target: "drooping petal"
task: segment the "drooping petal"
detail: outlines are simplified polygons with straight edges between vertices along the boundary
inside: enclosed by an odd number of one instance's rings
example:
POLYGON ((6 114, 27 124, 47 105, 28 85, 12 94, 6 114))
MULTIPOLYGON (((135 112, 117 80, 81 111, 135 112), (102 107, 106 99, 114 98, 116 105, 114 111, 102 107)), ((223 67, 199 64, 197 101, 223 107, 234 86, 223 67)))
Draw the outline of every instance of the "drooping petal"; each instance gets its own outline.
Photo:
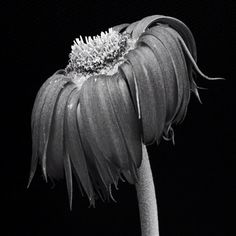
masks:
POLYGON ((72 209, 72 203, 73 189, 72 172, 71 163, 68 153, 66 153, 66 158, 65 156, 64 163, 65 175, 67 188, 69 200, 70 209, 72 209))
POLYGON ((163 81, 165 89, 166 105, 166 124, 169 124, 168 125, 172 122, 174 113, 175 113, 175 109, 177 105, 177 86, 176 81, 174 75, 174 70, 172 64, 170 63, 171 61, 170 56, 167 51, 162 42, 152 35, 147 35, 143 34, 139 39, 137 43, 142 43, 148 46, 153 52, 159 64, 162 71, 163 81))
POLYGON ((181 21, 175 18, 167 16, 159 15, 152 15, 154 16, 150 16, 146 17, 139 21, 139 22, 133 31, 132 35, 133 37, 138 39, 145 30, 153 25, 155 25, 159 24, 159 23, 168 25, 174 29, 180 34, 194 58, 195 62, 197 60, 197 56, 196 45, 194 38, 191 32, 187 26, 181 21))
POLYGON ((161 16, 157 15, 155 15, 151 16, 145 17, 139 21, 138 22, 135 26, 132 33, 132 37, 138 39, 141 35, 141 34, 145 32, 148 27, 149 26, 154 23, 155 23, 155 21, 161 16))
POLYGON ((110 195, 109 190, 109 188, 112 183, 116 185, 118 180, 119 172, 119 170, 117 174, 117 169, 113 168, 113 164, 112 162, 108 163, 100 150, 94 140, 93 132, 92 134, 84 125, 81 113, 81 107, 82 106, 78 105, 77 110, 77 119, 78 123, 79 131, 81 138, 82 145, 85 152, 86 157, 86 161, 88 165, 89 175, 91 177, 91 181, 94 188, 94 193, 99 195, 102 200, 104 200, 109 199, 110 195), (113 171, 109 170, 112 169, 113 171), (113 176, 115 175, 116 177, 113 176))
MULTIPOLYGON (((43 171, 48 173, 47 174, 50 178, 59 179, 64 177, 64 159, 66 158, 65 147, 65 143, 64 120, 67 102, 69 97, 72 92, 76 87, 74 83, 71 82, 66 84, 59 94, 55 105, 52 112, 53 112, 52 123, 49 132, 49 140, 45 143, 44 152, 42 163, 43 171)), ((49 114, 48 117, 49 119, 49 114)))
POLYGON ((141 138, 138 118, 133 105, 126 81, 123 78, 121 74, 117 74, 111 79, 107 79, 106 81, 109 94, 113 109, 120 129, 124 140, 125 141, 127 150, 128 150, 129 156, 137 169, 141 164, 142 155, 141 138))
POLYGON ((186 54, 187 58, 189 59, 193 66, 196 72, 197 73, 204 78, 208 80, 224 80, 224 78, 218 77, 210 77, 206 75, 201 71, 197 65, 195 60, 191 54, 185 43, 182 38, 179 38, 179 40, 183 49, 183 50, 186 54))
POLYGON ((140 111, 139 102, 139 98, 138 94, 136 81, 134 73, 132 69, 132 65, 127 61, 126 61, 120 65, 119 68, 119 72, 125 79, 127 81, 130 93, 133 104, 133 105, 138 116, 140 119, 140 111))
POLYGON ((92 184, 90 179, 88 170, 88 166, 83 148, 81 142, 81 137, 79 131, 77 120, 77 108, 79 104, 79 100, 80 92, 77 88, 69 96, 66 108, 65 115, 65 148, 66 156, 68 156, 74 171, 73 172, 80 185, 82 186, 92 205, 93 203, 93 191, 92 184))
POLYGON ((129 24, 127 23, 123 23, 125 24, 122 24, 112 27, 113 30, 118 32, 121 33, 126 29, 129 24))
MULTIPOLYGON (((110 127, 106 127, 104 124, 106 120, 110 121, 110 117, 114 114, 109 114, 107 111, 101 110, 103 104, 99 105, 96 103, 101 102, 101 98, 99 98, 99 94, 106 96, 107 94, 106 87, 103 83, 101 84, 102 77, 90 77, 84 84, 81 89, 80 104, 77 110, 77 118, 80 132, 81 136, 81 140, 85 151, 90 172, 91 179, 95 190, 100 196, 104 200, 109 198, 109 187, 113 182, 116 186, 118 181, 119 173, 119 166, 116 166, 118 161, 116 158, 115 153, 113 156, 109 153, 110 145, 105 133, 107 129, 112 128, 112 123, 110 127), (96 88, 99 82, 101 85, 97 90, 96 88)), ((115 139, 116 137, 116 133, 113 133, 113 137, 108 137, 115 139)))
POLYGON ((95 78, 88 79, 84 85, 81 91, 81 113, 84 126, 90 131, 93 132, 94 139, 99 148, 102 152, 107 161, 113 160, 111 161, 120 168, 128 168, 126 156, 127 152, 122 134, 119 128, 119 125, 114 112, 109 96, 109 92, 106 83, 108 77, 104 76, 99 76, 97 79, 95 78), (112 156, 114 159, 112 160, 112 156))
POLYGON ((45 102, 43 107, 42 108, 40 116, 40 121, 39 140, 38 149, 41 160, 41 163, 44 176, 47 181, 46 164, 46 157, 47 147, 49 139, 50 131, 51 128, 54 111, 55 106, 57 102, 58 96, 63 89, 65 85, 71 81, 70 78, 64 76, 59 78, 52 83, 48 85, 49 88, 47 97, 45 98, 45 102))
POLYGON ((132 23, 126 28, 125 32, 132 35, 132 33, 134 29, 139 22, 140 21, 137 21, 132 23))
POLYGON ((50 77, 45 81, 39 90, 35 99, 34 105, 32 111, 31 122, 31 126, 32 130, 33 128, 34 123, 39 119, 35 119, 38 118, 38 114, 40 113, 42 107, 49 88, 48 85, 51 84, 63 75, 65 75, 65 71, 63 70, 59 70, 56 72, 50 77))
POLYGON ((187 70, 183 54, 180 46, 177 40, 174 39, 171 34, 167 31, 168 27, 158 26, 156 26, 151 28, 151 29, 147 31, 147 34, 151 34, 158 38, 164 45, 168 52, 170 56, 172 65, 173 65, 174 71, 177 87, 178 99, 178 103, 175 112, 173 122, 180 121, 182 117, 182 109, 186 110, 185 109, 185 108, 189 101, 189 94, 190 90, 189 81, 187 70))
POLYGON ((42 108, 44 104, 45 98, 47 94, 48 91, 45 89, 49 83, 57 78, 57 77, 53 75, 47 80, 44 83, 41 87, 37 94, 34 104, 31 117, 31 121, 32 141, 32 156, 31 163, 30 174, 28 184, 28 188, 30 184, 35 173, 38 163, 38 144, 39 140, 40 118, 42 108))
POLYGON ((182 66, 181 64, 183 71, 182 77, 181 79, 183 83, 183 97, 182 101, 181 106, 175 119, 176 124, 177 123, 181 123, 184 119, 186 115, 189 101, 190 99, 190 94, 192 85, 190 84, 195 83, 192 77, 192 67, 185 59, 184 53, 178 40, 179 37, 181 37, 175 30, 169 27, 165 27, 165 29, 164 30, 169 33, 169 37, 174 41, 174 46, 175 44, 176 49, 180 56, 179 61, 182 62, 182 66))
MULTIPOLYGON (((148 95, 154 98, 155 103, 154 107, 148 109, 153 109, 155 110, 154 114, 155 114, 157 118, 157 122, 153 128, 155 132, 155 142, 156 140, 159 144, 159 141, 162 135, 165 124, 166 116, 166 104, 165 89, 163 80, 160 66, 153 52, 150 48, 146 46, 141 46, 143 47, 137 47, 136 50, 137 54, 138 52, 140 62, 145 67, 144 71, 146 75, 147 80, 150 80, 150 84, 152 87, 152 94, 148 95)), ((147 97, 143 97, 144 100, 147 97)), ((144 78, 142 78, 143 82, 144 78)))
MULTIPOLYGON (((64 76, 64 72, 62 70, 57 72, 46 81, 41 87, 37 95, 32 112, 31 122, 32 132, 32 155, 30 175, 28 185, 29 186, 35 173, 38 162, 38 159, 42 157, 44 150, 45 144, 48 140, 51 123, 52 119, 53 107, 54 106, 59 92, 62 86, 70 80, 64 76), (50 102, 51 106, 49 109, 45 109, 48 107, 47 101, 49 101, 51 96, 55 97, 54 98, 54 102, 50 102), (54 91, 54 84, 58 89, 54 91)), ((45 175, 46 178, 46 172, 45 175)))
POLYGON ((152 143, 155 139, 155 134, 157 121, 157 117, 156 110, 152 108, 156 106, 155 102, 155 98, 153 96, 153 88, 149 77, 148 77, 146 69, 143 64, 139 55, 136 50, 131 50, 126 56, 129 61, 131 64, 136 78, 138 89, 139 98, 141 115, 142 126, 143 140, 145 144, 152 143))
POLYGON ((151 49, 147 47, 145 48, 140 46, 135 49, 127 54, 127 58, 132 65, 137 81, 139 97, 141 114, 142 125, 143 135, 143 140, 145 144, 149 144, 159 139, 164 127, 165 121, 165 95, 163 91, 164 86, 161 78, 156 78, 160 72, 157 63, 156 59, 151 49))
MULTIPOLYGON (((195 61, 197 61, 196 49, 196 45, 193 37, 190 30, 189 30, 185 24, 184 27, 181 27, 181 23, 176 25, 180 27, 176 27, 175 25, 170 25, 174 28, 169 27, 165 27, 165 30, 169 32, 172 35, 173 39, 178 41, 177 46, 178 44, 178 49, 180 45, 180 49, 182 55, 183 53, 184 60, 186 64, 189 78, 189 80, 191 91, 193 91, 196 96, 201 103, 201 101, 198 92, 197 86, 193 78, 193 74, 195 74, 192 63, 188 60, 183 51, 183 49, 180 43, 179 39, 181 40, 182 38, 187 45, 188 49, 190 52, 195 61)), ((186 108, 182 119, 180 122, 183 120, 187 111, 187 106, 186 108)), ((188 95, 189 95, 190 98, 190 92, 188 95)))
POLYGON ((93 166, 101 177, 101 180, 106 187, 103 192, 109 188, 110 184, 114 183, 116 185, 121 173, 126 174, 129 170, 130 172, 134 183, 137 177, 136 172, 137 167, 140 166, 141 160, 141 139, 139 135, 138 121, 127 86, 119 77, 113 76, 100 76, 89 78, 84 84, 81 90, 81 97, 80 108, 77 112, 79 125, 81 132, 83 145, 85 146, 86 153, 89 152, 87 156, 93 166), (123 115, 119 113, 123 111, 123 115), (127 117, 123 116, 127 113, 127 117))

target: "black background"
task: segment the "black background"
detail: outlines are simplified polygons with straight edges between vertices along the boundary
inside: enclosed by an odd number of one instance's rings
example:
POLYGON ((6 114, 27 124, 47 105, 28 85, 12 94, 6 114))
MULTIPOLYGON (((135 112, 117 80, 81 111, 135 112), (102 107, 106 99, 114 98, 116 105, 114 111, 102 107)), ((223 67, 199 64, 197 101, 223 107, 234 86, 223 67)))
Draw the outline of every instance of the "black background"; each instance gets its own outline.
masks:
POLYGON ((36 94, 42 83, 57 70, 67 65, 70 48, 74 38, 80 35, 96 35, 114 25, 139 20, 148 15, 161 14, 178 18, 187 24, 195 37, 198 50, 198 65, 208 76, 220 76, 226 78, 226 81, 209 82, 201 78, 197 80, 198 85, 209 89, 200 91, 203 104, 199 104, 196 98, 192 96, 185 122, 175 128, 175 147, 169 142, 163 141, 158 148, 154 145, 149 148, 150 157, 156 189, 159 213, 160 236, 199 236, 236 235, 229 227, 228 220, 235 221, 235 214, 226 213, 226 208, 234 212, 233 204, 235 197, 235 139, 233 110, 235 110, 235 88, 233 84, 235 60, 230 59, 233 54, 233 15, 235 15, 233 1, 210 1, 164 0, 135 2, 129 1, 59 1, 22 1, 1 3, 1 13, 4 32, 1 37, 7 41, 2 44, 2 57, 4 61, 2 69, 2 105, 1 115, 5 120, 2 128, 4 141, 1 156, 1 194, 3 198, 1 212, 3 216, 2 225, 8 230, 1 235, 77 235, 121 235, 140 235, 139 216, 134 186, 124 183, 119 183, 119 190, 112 193, 118 202, 105 203, 98 201, 95 208, 88 208, 89 204, 87 199, 81 197, 79 191, 75 189, 72 212, 69 207, 65 183, 59 183, 52 189, 50 184, 44 183, 40 170, 36 175, 30 188, 26 188, 30 164, 31 148, 30 116, 36 94))

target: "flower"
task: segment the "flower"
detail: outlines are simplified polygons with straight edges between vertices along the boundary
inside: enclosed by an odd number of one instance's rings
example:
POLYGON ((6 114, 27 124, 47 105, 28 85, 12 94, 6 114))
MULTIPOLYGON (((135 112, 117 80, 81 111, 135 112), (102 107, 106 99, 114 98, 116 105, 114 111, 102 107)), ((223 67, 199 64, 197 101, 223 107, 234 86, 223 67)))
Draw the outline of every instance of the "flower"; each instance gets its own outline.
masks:
POLYGON ((196 63, 197 58, 195 41, 188 27, 182 22, 174 18, 166 16, 153 15, 131 24, 124 24, 113 27, 99 36, 84 38, 76 39, 72 48, 69 63, 65 70, 59 70, 48 79, 41 87, 36 97, 32 113, 32 158, 29 184, 34 176, 38 161, 41 166, 45 179, 60 179, 65 177, 71 206, 72 202, 72 175, 76 177, 78 184, 88 197, 93 206, 97 195, 106 200, 111 197, 111 184, 117 185, 119 179, 126 179, 131 185, 138 182, 137 171, 142 161, 142 143, 146 145, 155 142, 159 143, 162 137, 174 141, 174 134, 172 125, 182 122, 186 114, 191 92, 192 90, 199 99, 198 90, 193 76, 197 74, 207 79, 212 79, 203 74, 199 69, 196 63))

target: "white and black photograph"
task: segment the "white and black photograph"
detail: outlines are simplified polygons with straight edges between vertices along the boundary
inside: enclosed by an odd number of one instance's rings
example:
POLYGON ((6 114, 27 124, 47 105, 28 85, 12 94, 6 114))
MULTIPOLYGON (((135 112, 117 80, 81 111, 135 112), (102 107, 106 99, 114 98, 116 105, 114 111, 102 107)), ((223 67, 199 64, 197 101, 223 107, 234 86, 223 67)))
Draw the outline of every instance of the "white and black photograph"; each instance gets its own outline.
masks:
POLYGON ((3 146, 1 154, 2 163, 0 172, 2 182, 1 235, 48 236, 230 236, 236 235, 235 224, 236 175, 235 130, 235 43, 235 2, 228 0, 178 1, 174 0, 136 1, 121 0, 117 1, 64 1, 60 0, 44 1, 4 1, 0 2, 3 46, 2 88, 3 146))

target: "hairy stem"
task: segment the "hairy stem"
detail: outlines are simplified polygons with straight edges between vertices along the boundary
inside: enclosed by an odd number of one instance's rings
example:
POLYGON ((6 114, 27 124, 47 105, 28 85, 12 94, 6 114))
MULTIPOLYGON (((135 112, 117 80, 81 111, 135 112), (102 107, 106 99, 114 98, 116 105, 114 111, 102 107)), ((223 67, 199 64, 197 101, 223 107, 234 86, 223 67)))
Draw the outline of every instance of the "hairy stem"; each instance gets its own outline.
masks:
POLYGON ((143 145, 143 157, 141 166, 138 171, 139 179, 139 181, 137 185, 136 183, 136 188, 138 200, 141 226, 142 236, 159 236, 158 216, 156 199, 155 190, 149 159, 146 147, 147 146, 143 145))

